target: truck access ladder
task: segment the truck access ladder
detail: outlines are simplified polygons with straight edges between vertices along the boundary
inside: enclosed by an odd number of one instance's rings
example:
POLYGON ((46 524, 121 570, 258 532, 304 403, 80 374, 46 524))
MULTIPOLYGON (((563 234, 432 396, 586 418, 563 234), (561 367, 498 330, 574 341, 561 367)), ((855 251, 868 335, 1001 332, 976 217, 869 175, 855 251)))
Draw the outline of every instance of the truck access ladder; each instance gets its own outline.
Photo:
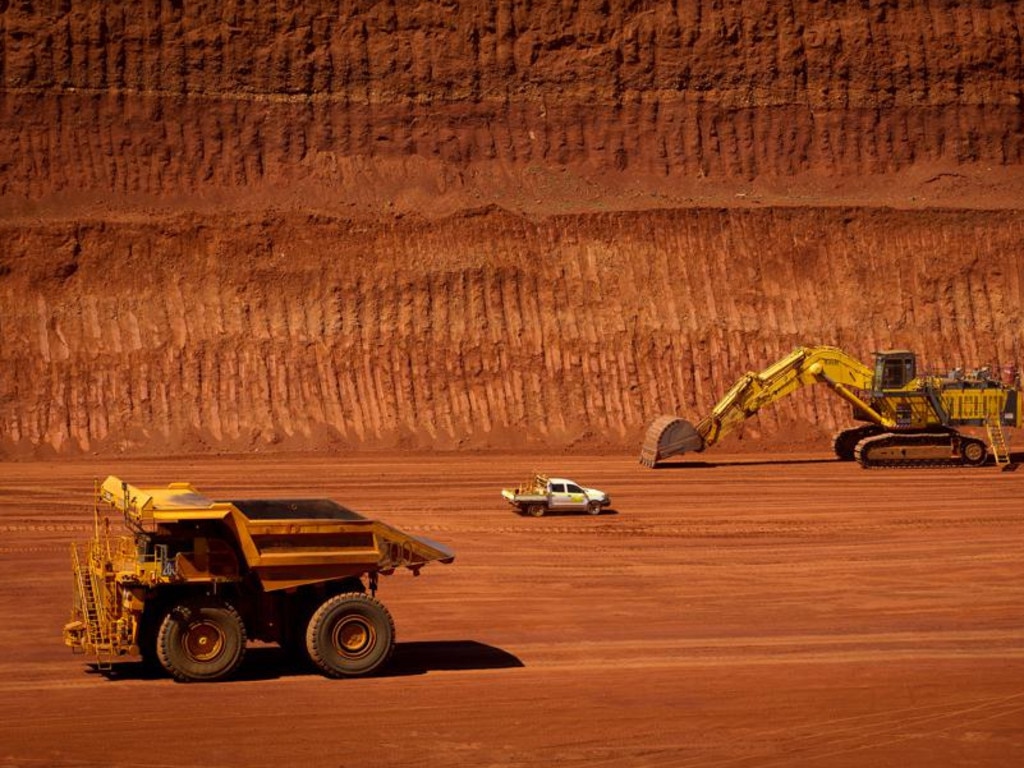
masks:
POLYGON ((1001 422, 997 419, 990 418, 985 420, 985 425, 996 465, 1002 467, 1004 470, 1008 468, 1011 462, 1009 452, 1001 422))
MULTIPOLYGON (((111 663, 112 653, 110 638, 106 626, 105 617, 101 616, 96 597, 96 589, 93 579, 93 569, 82 565, 77 547, 72 544, 72 563, 76 579, 77 595, 82 626, 81 631, 86 638, 82 648, 92 650, 96 657, 96 661, 98 669, 108 669, 111 663)), ((96 551, 88 552, 90 562, 96 555, 96 551)))

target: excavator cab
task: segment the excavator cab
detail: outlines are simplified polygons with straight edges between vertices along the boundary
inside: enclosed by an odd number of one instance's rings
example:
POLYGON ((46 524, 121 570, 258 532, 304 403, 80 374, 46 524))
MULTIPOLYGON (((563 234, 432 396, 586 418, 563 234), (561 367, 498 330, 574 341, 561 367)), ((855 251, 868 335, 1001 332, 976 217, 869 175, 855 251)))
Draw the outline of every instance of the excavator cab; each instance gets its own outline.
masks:
POLYGON ((875 359, 874 389, 878 391, 898 390, 906 387, 916 376, 916 356, 914 352, 903 350, 875 352, 875 359))

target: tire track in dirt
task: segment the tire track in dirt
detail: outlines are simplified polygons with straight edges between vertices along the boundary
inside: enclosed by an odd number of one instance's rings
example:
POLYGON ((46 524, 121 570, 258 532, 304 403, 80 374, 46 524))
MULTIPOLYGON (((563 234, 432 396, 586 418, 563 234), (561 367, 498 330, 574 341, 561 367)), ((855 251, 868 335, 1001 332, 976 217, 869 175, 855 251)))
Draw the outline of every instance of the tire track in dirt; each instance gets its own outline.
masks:
MULTIPOLYGON (((958 731, 995 720, 1013 717, 1024 710, 1024 694, 1010 696, 967 700, 956 704, 944 703, 881 711, 866 715, 835 720, 814 720, 795 729, 760 731, 752 734, 753 739, 764 744, 755 754, 723 760, 699 754, 683 757, 675 749, 644 764, 654 767, 698 768, 702 766, 783 766, 810 761, 820 762, 843 757, 859 752, 885 750, 905 741, 937 739, 949 735, 950 731, 958 731)), ((596 765, 615 765, 612 758, 596 765)))

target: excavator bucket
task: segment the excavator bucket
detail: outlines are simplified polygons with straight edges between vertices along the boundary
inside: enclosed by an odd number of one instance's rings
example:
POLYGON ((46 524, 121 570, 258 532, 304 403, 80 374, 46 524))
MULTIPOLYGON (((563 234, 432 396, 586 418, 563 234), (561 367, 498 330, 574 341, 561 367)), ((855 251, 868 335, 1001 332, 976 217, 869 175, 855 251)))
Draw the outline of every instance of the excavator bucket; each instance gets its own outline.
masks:
POLYGON ((642 448, 640 463, 650 468, 655 467, 660 460, 689 451, 701 452, 705 446, 705 441, 697 430, 690 422, 674 416, 661 416, 653 421, 648 429, 642 448))

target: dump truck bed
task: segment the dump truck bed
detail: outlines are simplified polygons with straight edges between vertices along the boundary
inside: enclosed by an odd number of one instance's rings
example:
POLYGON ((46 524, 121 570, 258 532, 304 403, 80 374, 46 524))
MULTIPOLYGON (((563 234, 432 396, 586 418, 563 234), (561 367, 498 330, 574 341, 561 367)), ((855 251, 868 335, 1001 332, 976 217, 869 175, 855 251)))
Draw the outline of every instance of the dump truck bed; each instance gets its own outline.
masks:
POLYGON ((248 567, 254 571, 267 591, 289 588, 349 574, 367 572, 388 573, 402 566, 417 571, 429 561, 452 563, 455 555, 450 549, 425 537, 410 535, 380 521, 367 518, 329 499, 270 499, 217 501, 204 496, 187 483, 174 483, 165 488, 151 489, 137 488, 110 476, 102 485, 101 498, 124 513, 127 520, 141 530, 153 530, 157 527, 206 520, 221 520, 234 536, 248 567))

